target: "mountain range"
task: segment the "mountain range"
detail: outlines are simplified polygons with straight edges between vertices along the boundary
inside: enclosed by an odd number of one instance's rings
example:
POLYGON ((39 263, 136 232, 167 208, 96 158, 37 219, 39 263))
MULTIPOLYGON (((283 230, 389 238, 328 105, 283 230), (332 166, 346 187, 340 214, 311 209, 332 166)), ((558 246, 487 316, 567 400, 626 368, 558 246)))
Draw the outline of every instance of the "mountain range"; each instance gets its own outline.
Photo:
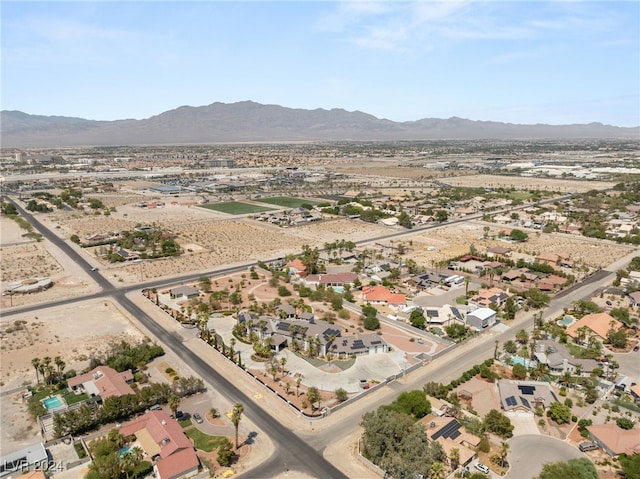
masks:
POLYGON ((200 107, 183 106, 143 120, 98 121, 72 117, 32 115, 18 111, 0 111, 0 139, 4 148, 95 146, 229 143, 236 142, 337 141, 355 140, 360 141, 497 139, 495 140, 534 139, 640 138, 640 127, 619 127, 597 123, 565 125, 536 124, 532 125, 470 120, 456 117, 445 119, 427 118, 415 121, 395 122, 358 111, 351 112, 341 109, 295 109, 274 105, 266 105, 248 101, 227 104, 218 102, 200 107))

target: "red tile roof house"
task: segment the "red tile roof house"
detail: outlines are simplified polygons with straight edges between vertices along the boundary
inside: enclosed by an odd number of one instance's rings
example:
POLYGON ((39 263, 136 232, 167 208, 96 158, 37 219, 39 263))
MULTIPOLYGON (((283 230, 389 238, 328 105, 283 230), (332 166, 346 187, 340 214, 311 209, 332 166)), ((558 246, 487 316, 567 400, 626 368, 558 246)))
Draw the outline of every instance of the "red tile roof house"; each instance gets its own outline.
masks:
POLYGON ((579 329, 585 327, 590 330, 602 340, 606 339, 609 331, 612 327, 616 331, 620 330, 623 326, 622 323, 607 313, 596 313, 592 314, 586 315, 579 320, 570 325, 565 332, 575 341, 578 341, 581 335, 579 329))
POLYGON ((387 287, 376 285, 378 286, 366 286, 362 288, 362 298, 364 302, 375 304, 385 304, 393 307, 406 306, 406 299, 405 295, 397 293, 392 293, 387 287))
POLYGON ((306 267, 300 259, 296 258, 288 263, 287 262, 286 269, 291 276, 297 274, 301 276, 307 275, 306 267))
POLYGON ((587 428, 590 438, 608 454, 613 457, 624 453, 628 455, 640 454, 640 431, 637 429, 624 430, 613 423, 602 424, 589 426, 587 428))
POLYGON ((135 394, 129 383, 133 382, 133 373, 129 370, 119 373, 109 366, 99 366, 88 372, 88 373, 68 379, 68 387, 76 393, 86 392, 91 397, 99 396, 103 400, 112 396, 121 396, 129 394, 135 394))
POLYGON ((155 476, 160 479, 178 479, 191 477, 197 474, 200 466, 199 461, 190 439, 185 434, 179 423, 173 419, 164 411, 150 411, 137 419, 124 423, 118 431, 125 436, 135 435, 137 441, 148 457, 155 461, 154 468, 155 476))

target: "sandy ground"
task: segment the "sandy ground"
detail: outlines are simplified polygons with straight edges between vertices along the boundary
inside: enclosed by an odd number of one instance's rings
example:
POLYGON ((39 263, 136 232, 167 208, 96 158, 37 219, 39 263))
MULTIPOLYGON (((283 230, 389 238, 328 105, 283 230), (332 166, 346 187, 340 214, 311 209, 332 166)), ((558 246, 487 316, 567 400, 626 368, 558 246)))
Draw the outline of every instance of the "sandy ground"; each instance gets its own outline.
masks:
POLYGON ((574 192, 585 192, 591 190, 600 190, 610 188, 614 186, 615 182, 589 181, 543 178, 509 176, 487 175, 468 175, 464 176, 447 177, 439 179, 444 183, 454 186, 469 187, 477 187, 480 185, 490 188, 514 188, 518 190, 529 190, 558 191, 563 193, 574 192))
POLYGON ((78 371, 88 366, 91 355, 100 355, 111 341, 127 340, 136 342, 144 338, 144 334, 133 325, 119 310, 116 306, 107 300, 74 303, 73 305, 47 309, 44 313, 37 312, 14 316, 9 319, 3 318, 0 324, 0 370, 2 391, 1 406, 2 432, 0 437, 3 448, 18 449, 40 438, 32 422, 23 420, 27 413, 19 391, 11 392, 26 384, 33 384, 36 380, 36 373, 30 361, 36 357, 42 358, 46 356, 53 358, 59 355, 66 364, 65 370, 74 369, 78 371))
MULTIPOLYGON (((405 257, 414 259, 419 265, 432 266, 439 262, 448 260, 453 257, 468 253, 472 243, 479 252, 484 252, 488 248, 495 246, 509 247, 517 254, 533 256, 548 252, 566 255, 576 263, 596 268, 605 266, 629 253, 634 248, 600 240, 596 240, 573 235, 558 233, 547 234, 536 232, 528 231, 529 237, 525 243, 510 243, 490 237, 506 227, 488 223, 476 222, 468 222, 460 224, 452 225, 417 233, 395 241, 396 246, 400 241, 409 249, 405 257), (484 228, 488 224, 490 228, 488 239, 484 239, 484 228)), ((390 245, 390 241, 384 241, 380 244, 390 245)))
POLYGON ((2 218, 1 226, 0 247, 0 257, 2 261, 1 276, 2 290, 7 282, 30 279, 40 277, 50 277, 54 283, 53 287, 45 291, 26 295, 0 296, 0 307, 4 309, 39 302, 49 301, 86 294, 97 291, 97 286, 92 279, 87 277, 83 270, 66 256, 62 251, 47 240, 43 240, 39 242, 22 238, 22 229, 13 221, 2 218))

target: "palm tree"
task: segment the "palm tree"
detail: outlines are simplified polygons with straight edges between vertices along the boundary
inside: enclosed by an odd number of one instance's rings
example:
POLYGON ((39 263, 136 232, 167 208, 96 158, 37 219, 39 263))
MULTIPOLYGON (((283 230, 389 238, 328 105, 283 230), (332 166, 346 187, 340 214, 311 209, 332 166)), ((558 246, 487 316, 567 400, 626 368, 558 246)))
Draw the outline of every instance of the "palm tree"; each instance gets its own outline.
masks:
POLYGON ((296 395, 298 398, 299 394, 299 390, 301 383, 301 377, 299 376, 296 381, 296 395))
POLYGON ((51 364, 51 360, 52 361, 50 357, 47 356, 43 358, 41 366, 41 371, 45 380, 46 383, 49 383, 50 379, 50 374, 52 370, 51 364))
POLYGON ((126 452, 121 456, 119 460, 119 464, 121 469, 125 474, 127 479, 129 479, 130 472, 134 470, 142 461, 143 457, 143 452, 141 448, 136 446, 126 452))
POLYGON ((501 443, 500 450, 500 454, 501 466, 504 467, 506 462, 506 458, 510 447, 508 443, 504 441, 502 442, 501 443))
POLYGON ((285 371, 285 366, 287 362, 287 358, 283 356, 280 360, 281 370, 283 374, 283 378, 284 377, 285 371))
POLYGON ((451 466, 454 471, 458 468, 460 459, 460 452, 458 448, 452 448, 450 451, 449 459, 450 459, 451 466))
POLYGON ((244 406, 240 403, 236 403, 233 408, 231 416, 231 421, 235 428, 235 446, 237 450, 239 446, 238 437, 238 430, 244 408, 244 406))
POLYGON ((180 402, 180 397, 175 394, 171 394, 168 398, 167 401, 170 408, 174 416, 176 415, 180 402))
POLYGON ((58 369, 58 376, 61 377, 62 375, 62 373, 66 365, 66 363, 62 360, 60 356, 56 356, 54 359, 54 362, 56 366, 58 369))
POLYGON ((498 359, 499 341, 500 340, 495 340, 494 347, 494 359, 498 359))
POLYGON ((465 297, 468 297, 468 292, 470 280, 470 277, 466 275, 464 276, 465 292, 465 297))
POLYGON ((437 462, 432 463, 431 467, 429 471, 429 479, 442 479, 445 477, 445 473, 444 466, 441 462, 435 461, 437 462))
POLYGON ((34 368, 36 372, 37 384, 39 384, 39 370, 41 363, 40 364, 40 359, 37 357, 36 357, 31 360, 31 363, 34 368))

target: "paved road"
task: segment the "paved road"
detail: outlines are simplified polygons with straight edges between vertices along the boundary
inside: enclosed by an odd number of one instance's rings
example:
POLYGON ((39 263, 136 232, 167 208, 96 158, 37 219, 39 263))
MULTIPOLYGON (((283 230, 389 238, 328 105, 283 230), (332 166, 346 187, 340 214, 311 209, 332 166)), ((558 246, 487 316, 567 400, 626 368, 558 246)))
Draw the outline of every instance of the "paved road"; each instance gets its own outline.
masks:
MULTIPOLYGON (((433 381, 447 383, 486 358, 492 356, 495 339, 501 343, 514 338, 518 329, 531 329, 533 325, 533 313, 519 319, 507 330, 489 337, 485 336, 471 341, 414 373, 383 388, 374 394, 335 413, 332 427, 312 434, 303 434, 299 437, 284 427, 271 415, 266 414, 254 404, 251 399, 190 350, 183 346, 180 338, 163 328, 124 295, 128 292, 141 289, 141 285, 116 289, 108 281, 103 292, 81 298, 76 298, 55 303, 64 304, 89 298, 111 296, 146 327, 167 347, 188 363, 207 383, 213 385, 232 402, 242 402, 245 406, 245 413, 250 420, 269 435, 278 446, 277 451, 268 461, 252 471, 245 473, 243 477, 253 478, 271 477, 289 470, 303 471, 312 476, 339 478, 345 476, 319 454, 331 443, 355 430, 359 424, 363 413, 375 409, 381 405, 389 402, 401 392, 422 387, 425 382, 433 381)), ((546 319, 554 318, 574 301, 588 297, 604 282, 612 278, 624 261, 617 261, 615 267, 604 270, 591 280, 580 284, 553 301, 542 317, 546 319)), ((91 267, 69 244, 61 240, 28 213, 20 211, 40 232, 91 273, 91 267)), ((52 304, 45 304, 13 311, 9 314, 48 307, 52 304)), ((200 275, 191 275, 170 282, 171 283, 196 279, 200 275)), ((148 287, 157 286, 168 282, 147 283, 148 287)), ((624 259, 629 261, 635 253, 624 259)), ((470 220, 466 218, 455 223, 470 220)), ((387 237, 399 236, 395 234, 387 237)))
POLYGON ((510 469, 504 479, 530 479, 536 477, 541 471, 544 464, 554 462, 565 461, 576 458, 588 458, 585 454, 581 452, 576 448, 565 442, 553 437, 541 435, 524 435, 515 437, 508 441, 511 451, 508 458, 510 462, 510 469))
MULTIPOLYGON (((267 434, 278 446, 276 452, 267 463, 260 466, 258 472, 253 473, 249 472, 247 477, 272 477, 290 470, 301 471, 313 476, 332 478, 346 478, 343 473, 323 458, 321 454, 279 423, 273 416, 265 414, 248 396, 220 374, 196 354, 183 346, 181 338, 162 327, 126 296, 127 289, 114 290, 113 286, 103 278, 99 282, 105 289, 103 295, 111 293, 111 297, 133 317, 141 323, 166 347, 170 349, 185 362, 208 384, 214 387, 233 403, 239 402, 244 405, 244 413, 255 425, 267 434)), ((58 238, 54 243, 71 258, 84 268, 90 274, 91 266, 67 243, 58 238)), ((55 239, 55 235, 40 222, 23 210, 19 212, 29 220, 34 227, 49 239, 55 239)))

